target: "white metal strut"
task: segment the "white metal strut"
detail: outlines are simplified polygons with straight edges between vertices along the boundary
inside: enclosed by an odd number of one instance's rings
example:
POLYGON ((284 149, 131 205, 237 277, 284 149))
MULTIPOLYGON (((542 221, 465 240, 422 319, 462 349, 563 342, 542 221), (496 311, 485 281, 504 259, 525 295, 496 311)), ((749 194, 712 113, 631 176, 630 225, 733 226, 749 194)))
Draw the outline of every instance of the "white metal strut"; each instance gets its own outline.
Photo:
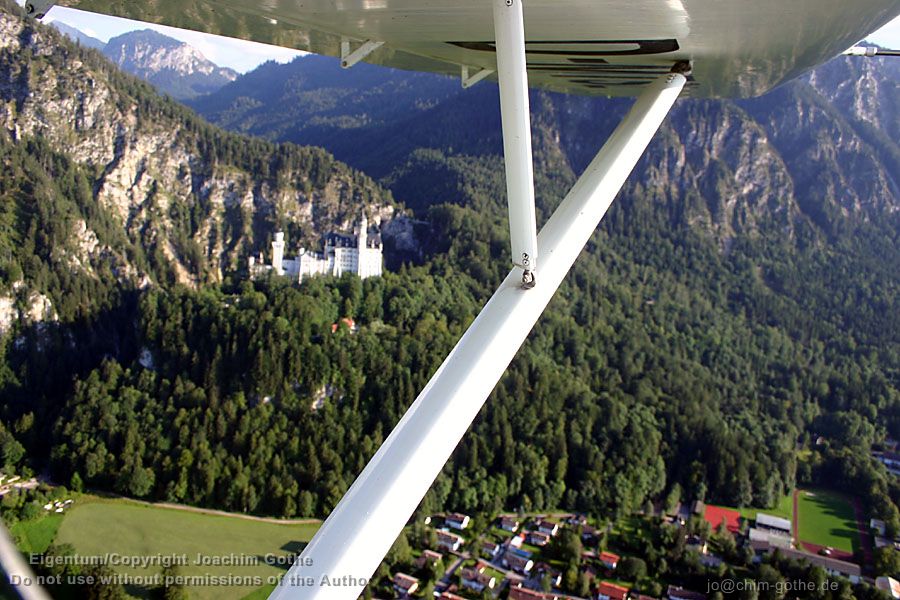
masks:
POLYGON ((542 229, 538 238, 541 249, 541 284, 526 292, 520 284, 522 269, 514 267, 437 371, 271 595, 270 599, 351 600, 358 597, 483 405, 595 229, 687 82, 684 76, 672 72, 649 85, 542 229))
POLYGON ((385 42, 369 40, 364 41, 357 49, 352 50, 350 39, 345 37, 341 41, 341 67, 347 69, 352 67, 364 59, 370 54, 385 44, 385 42))
POLYGON ((538 258, 529 99, 525 45, 524 22, 522 0, 493 0, 493 15, 497 66, 502 124, 512 262, 524 270, 522 282, 527 286, 533 286, 538 258))

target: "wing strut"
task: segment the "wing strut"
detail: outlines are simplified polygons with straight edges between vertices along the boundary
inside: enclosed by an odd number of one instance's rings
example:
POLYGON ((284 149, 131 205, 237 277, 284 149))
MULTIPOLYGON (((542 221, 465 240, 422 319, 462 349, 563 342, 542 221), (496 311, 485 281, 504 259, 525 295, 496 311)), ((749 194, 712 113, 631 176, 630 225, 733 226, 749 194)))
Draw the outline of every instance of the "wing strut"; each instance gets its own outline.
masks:
POLYGON ((341 49, 341 67, 347 69, 355 65, 364 59, 370 54, 385 44, 383 42, 370 40, 364 41, 357 49, 352 50, 350 38, 342 37, 340 49, 341 49))
POLYGON ((512 260, 513 264, 521 268, 523 287, 530 288, 534 286, 538 258, 529 99, 525 45, 524 22, 522 0, 493 0, 493 14, 502 124, 512 260))
POLYGON ((650 83, 621 123, 544 226, 537 240, 541 248, 541 284, 528 291, 522 289, 520 268, 513 269, 448 356, 269 598, 278 599, 353 600, 359 597, 370 578, 458 444, 592 234, 682 90, 687 78, 675 71, 650 83))
POLYGON ((474 73, 471 73, 469 65, 463 65, 461 68, 461 84, 464 89, 470 88, 495 72, 491 69, 481 69, 474 73))

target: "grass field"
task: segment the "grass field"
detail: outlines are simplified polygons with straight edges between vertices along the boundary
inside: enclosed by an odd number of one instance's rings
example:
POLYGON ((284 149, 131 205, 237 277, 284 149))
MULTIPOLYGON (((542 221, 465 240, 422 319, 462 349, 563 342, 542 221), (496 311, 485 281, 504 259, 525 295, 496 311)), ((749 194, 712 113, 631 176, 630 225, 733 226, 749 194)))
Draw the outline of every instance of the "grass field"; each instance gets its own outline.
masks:
POLYGON ((275 588, 275 585, 267 585, 252 592, 246 596, 240 600, 267 600, 269 596, 275 588))
POLYGON ((19 542, 20 550, 25 553, 44 553, 53 541, 64 518, 63 514, 53 513, 32 521, 18 522, 10 529, 14 536, 19 542))
MULTIPOLYGON (((122 556, 152 557, 157 556, 186 555, 189 565, 179 567, 181 576, 258 577, 262 580, 258 585, 188 585, 189 597, 200 599, 239 599, 257 592, 260 587, 268 584, 267 578, 283 574, 284 568, 264 564, 264 557, 269 554, 286 555, 297 552, 314 534, 320 524, 279 524, 144 505, 125 500, 91 499, 86 498, 66 515, 59 529, 55 542, 72 544, 80 556, 94 556, 115 553, 122 556), (259 559, 260 564, 230 566, 198 564, 197 554, 207 558, 236 557, 243 561, 259 559)), ((160 573, 161 566, 143 567, 116 567, 117 572, 134 577, 149 577, 160 573)), ((125 587, 131 595, 146 596, 147 590, 138 586, 125 587)))
POLYGON ((849 552, 855 552, 859 546, 858 534, 852 505, 841 495, 820 490, 804 490, 799 493, 798 509, 799 513, 799 539, 802 541, 831 547, 849 552))
POLYGON ((781 499, 775 507, 769 508, 743 507, 745 508, 729 507, 725 507, 739 512, 743 520, 755 520, 757 513, 763 513, 791 520, 793 512, 792 495, 788 494, 781 499))

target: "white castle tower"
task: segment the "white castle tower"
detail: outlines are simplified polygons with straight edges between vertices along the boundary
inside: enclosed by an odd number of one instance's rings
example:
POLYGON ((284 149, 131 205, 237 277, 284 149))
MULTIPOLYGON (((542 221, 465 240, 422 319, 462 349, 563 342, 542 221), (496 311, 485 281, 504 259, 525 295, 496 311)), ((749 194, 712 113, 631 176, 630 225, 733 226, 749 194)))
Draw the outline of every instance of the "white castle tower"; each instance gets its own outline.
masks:
POLYGON ((272 242, 273 258, 272 266, 278 275, 283 275, 284 273, 283 265, 285 242, 284 241, 284 232, 277 232, 275 235, 275 241, 272 242))
POLYGON ((313 252, 302 248, 296 258, 285 259, 285 240, 283 232, 276 232, 272 246, 272 265, 266 265, 261 254, 258 261, 253 257, 249 258, 248 264, 251 277, 260 276, 268 272, 273 272, 278 275, 287 275, 299 282, 307 277, 320 274, 339 277, 346 272, 353 273, 364 279, 373 276, 381 276, 383 271, 383 244, 379 232, 369 236, 367 218, 363 212, 354 236, 332 232, 325 237, 324 253, 313 252))
POLYGON ((363 278, 367 276, 364 257, 366 256, 368 228, 368 222, 364 211, 363 211, 359 225, 358 241, 357 248, 358 252, 357 257, 357 267, 356 271, 359 276, 363 278))

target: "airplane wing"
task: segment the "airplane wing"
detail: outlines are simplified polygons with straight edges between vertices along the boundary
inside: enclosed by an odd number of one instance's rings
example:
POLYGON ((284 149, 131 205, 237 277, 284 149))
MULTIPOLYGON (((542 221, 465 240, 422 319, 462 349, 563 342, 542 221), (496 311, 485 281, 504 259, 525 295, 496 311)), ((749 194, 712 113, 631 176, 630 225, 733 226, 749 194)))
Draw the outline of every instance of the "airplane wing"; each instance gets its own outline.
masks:
MULTIPOLYGON (((690 59, 694 67, 685 92, 696 97, 747 97, 761 94, 835 56, 900 14, 899 0, 525 0, 526 55, 530 85, 571 94, 633 96, 675 62, 690 59)), ((341 56, 341 41, 351 41, 351 48, 375 49, 364 58, 368 62, 401 69, 459 75, 464 66, 470 75, 497 69, 490 1, 480 0, 165 0, 62 0, 59 4, 78 9, 276 45, 332 56, 341 56)))

